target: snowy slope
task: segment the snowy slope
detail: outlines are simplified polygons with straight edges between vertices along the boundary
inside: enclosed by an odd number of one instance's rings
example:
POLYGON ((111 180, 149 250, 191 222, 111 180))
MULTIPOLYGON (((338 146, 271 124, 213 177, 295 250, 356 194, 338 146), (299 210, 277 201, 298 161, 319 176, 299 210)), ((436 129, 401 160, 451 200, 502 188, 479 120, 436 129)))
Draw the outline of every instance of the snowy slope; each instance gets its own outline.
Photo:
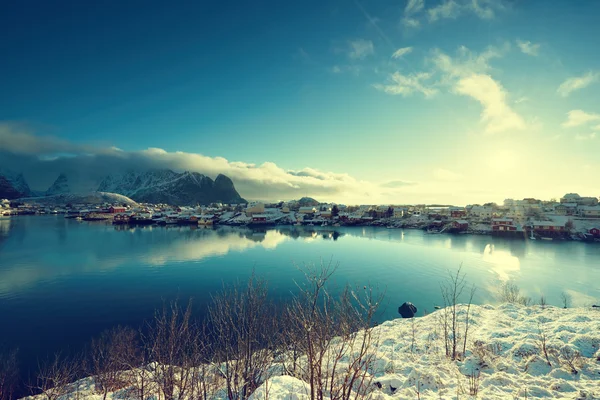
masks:
MULTIPOLYGON (((577 308, 567 309, 537 306, 527 307, 510 304, 498 306, 471 306, 471 320, 466 354, 460 361, 450 361, 445 357, 440 317, 444 311, 440 310, 421 318, 391 320, 383 323, 373 330, 376 341, 376 358, 369 371, 373 374, 371 400, 417 399, 547 399, 600 399, 600 310, 592 308, 577 308), (572 372, 559 352, 566 348, 579 352, 580 358, 576 363, 577 373, 572 372), (547 348, 557 350, 549 355, 549 366, 541 349, 541 333, 547 337, 547 348), (469 395, 469 375, 478 376, 478 396, 469 395)), ((251 395, 250 400, 275 399, 301 400, 310 399, 310 386, 305 382, 292 376, 280 376, 275 364, 272 375, 251 395)), ((77 382, 74 386, 79 388, 78 398, 91 400, 102 399, 101 395, 94 393, 92 377, 77 382)), ((108 399, 127 399, 128 388, 109 394, 108 399)), ((459 305, 459 317, 463 318, 466 308, 459 305)), ((224 392, 220 391, 215 399, 225 399, 224 392)))
POLYGON ((157 203, 164 203, 176 205, 184 205, 207 204, 215 202, 230 203, 240 203, 244 201, 236 190, 230 179, 223 175, 219 175, 214 181, 207 176, 194 172, 177 173, 170 170, 151 170, 153 171, 139 172, 131 171, 124 174, 112 175, 106 177, 100 184, 98 191, 110 192, 122 194, 140 202, 157 203))

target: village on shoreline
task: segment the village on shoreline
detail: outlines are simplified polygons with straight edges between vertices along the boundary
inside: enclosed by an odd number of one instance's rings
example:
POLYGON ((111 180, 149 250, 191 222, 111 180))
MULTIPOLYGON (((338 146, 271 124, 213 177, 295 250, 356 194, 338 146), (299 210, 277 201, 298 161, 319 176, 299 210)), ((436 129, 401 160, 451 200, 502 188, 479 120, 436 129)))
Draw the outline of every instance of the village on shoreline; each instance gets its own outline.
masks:
POLYGON ((431 234, 449 233, 454 234, 485 234, 526 239, 559 240, 575 240, 593 242, 600 242, 600 205, 597 197, 582 197, 575 193, 570 193, 557 200, 544 201, 531 198, 520 200, 506 199, 502 205, 491 203, 461 207, 445 205, 372 205, 349 206, 332 203, 321 203, 309 197, 294 201, 273 203, 253 202, 245 204, 227 204, 215 203, 203 206, 175 206, 163 204, 112 203, 106 202, 100 204, 70 203, 60 205, 36 202, 0 200, 0 218, 21 215, 63 214, 67 218, 88 221, 103 221, 118 225, 189 225, 212 226, 219 225, 261 227, 280 225, 313 226, 369 226, 422 229, 431 234))

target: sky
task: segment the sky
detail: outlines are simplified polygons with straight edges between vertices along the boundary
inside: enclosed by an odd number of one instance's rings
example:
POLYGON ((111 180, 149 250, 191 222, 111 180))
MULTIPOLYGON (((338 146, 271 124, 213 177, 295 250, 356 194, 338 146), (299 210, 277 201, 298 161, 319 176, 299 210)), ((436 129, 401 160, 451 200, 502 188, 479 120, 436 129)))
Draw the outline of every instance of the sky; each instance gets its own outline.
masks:
POLYGON ((104 1, 26 1, 4 3, 0 21, 0 166, 23 172, 33 189, 46 189, 62 171, 82 189, 92 188, 103 175, 128 169, 167 168, 198 171, 214 178, 219 172, 231 176, 241 195, 249 199, 286 200, 303 196, 349 204, 476 203, 523 197, 552 198, 570 192, 599 197, 600 141, 600 44, 600 1, 561 2, 505 0, 360 0, 217 2, 104 1))

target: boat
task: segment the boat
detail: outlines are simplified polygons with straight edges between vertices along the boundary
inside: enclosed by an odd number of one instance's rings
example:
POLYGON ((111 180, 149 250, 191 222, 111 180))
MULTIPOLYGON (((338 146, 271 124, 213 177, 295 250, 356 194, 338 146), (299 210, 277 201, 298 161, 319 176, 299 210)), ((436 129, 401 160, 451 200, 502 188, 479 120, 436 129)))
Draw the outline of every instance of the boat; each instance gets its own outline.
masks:
POLYGON ((546 237, 540 237, 540 239, 548 241, 552 241, 553 239, 554 238, 546 237))

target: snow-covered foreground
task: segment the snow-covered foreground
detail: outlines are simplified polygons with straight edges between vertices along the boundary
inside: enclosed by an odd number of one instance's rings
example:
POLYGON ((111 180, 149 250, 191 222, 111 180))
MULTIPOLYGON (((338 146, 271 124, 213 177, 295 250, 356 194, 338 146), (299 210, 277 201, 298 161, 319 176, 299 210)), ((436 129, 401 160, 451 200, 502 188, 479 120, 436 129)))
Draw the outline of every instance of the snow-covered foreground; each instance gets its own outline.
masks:
MULTIPOLYGON (((554 398, 561 399, 600 399, 600 308, 563 308, 504 304, 499 306, 471 306, 471 317, 466 354, 456 361, 450 361, 445 356, 441 320, 442 310, 421 318, 388 321, 375 328, 374 335, 377 340, 377 357, 373 366, 372 399, 455 399, 459 398, 504 399, 554 398), (546 338, 549 365, 543 350, 542 336, 546 338), (476 396, 468 394, 475 386, 479 390, 476 396)), ((310 391, 308 384, 290 376, 273 376, 256 390, 251 399, 277 399, 300 400, 308 399, 310 391)), ((79 382, 79 399, 101 399, 101 395, 93 394, 92 379, 88 378, 79 382)), ((112 394, 107 398, 124 399, 124 390, 112 394)), ((464 318, 465 307, 460 307, 459 318, 464 318)))

